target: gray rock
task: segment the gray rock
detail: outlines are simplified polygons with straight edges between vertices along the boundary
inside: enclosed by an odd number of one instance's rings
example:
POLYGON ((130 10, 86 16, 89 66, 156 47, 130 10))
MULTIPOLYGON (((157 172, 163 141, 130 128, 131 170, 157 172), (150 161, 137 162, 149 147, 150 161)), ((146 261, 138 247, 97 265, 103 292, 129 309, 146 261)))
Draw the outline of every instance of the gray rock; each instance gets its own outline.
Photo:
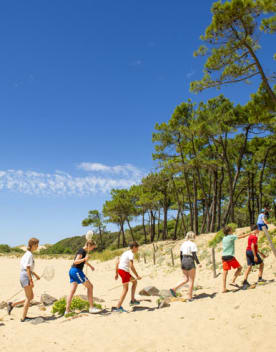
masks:
POLYGON ((171 295, 170 290, 169 290, 163 289, 165 290, 160 290, 159 295, 165 298, 168 297, 172 297, 172 293, 171 295))
POLYGON ((160 295, 159 291, 156 287, 152 286, 150 286, 143 288, 139 293, 139 295, 146 296, 158 296, 160 295))
POLYGON ((1 302, 0 303, 0 309, 3 309, 7 307, 7 303, 3 301, 1 302))
POLYGON ((31 319, 31 324, 36 325, 44 323, 45 321, 42 317, 38 317, 36 318, 32 320, 31 319))
POLYGON ((54 304, 55 301, 56 303, 57 299, 47 294, 42 294, 41 297, 40 302, 46 306, 48 306, 54 304))
POLYGON ((170 307, 169 300, 169 298, 164 298, 166 299, 162 299, 160 303, 159 302, 158 307, 159 309, 163 308, 170 307))
MULTIPOLYGON (((106 301, 102 299, 97 297, 93 296, 93 300, 96 302, 102 303, 106 301)), ((82 294, 75 296, 78 297, 82 299, 83 300, 88 301, 88 299, 87 295, 83 295, 82 294)))

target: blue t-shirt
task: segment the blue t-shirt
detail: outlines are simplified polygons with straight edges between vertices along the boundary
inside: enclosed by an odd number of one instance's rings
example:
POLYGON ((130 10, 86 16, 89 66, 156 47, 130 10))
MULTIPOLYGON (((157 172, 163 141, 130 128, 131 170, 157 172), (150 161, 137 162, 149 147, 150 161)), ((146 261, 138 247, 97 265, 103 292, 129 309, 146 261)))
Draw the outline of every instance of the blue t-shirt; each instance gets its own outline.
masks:
POLYGON ((262 214, 259 214, 257 222, 257 224, 262 225, 266 224, 265 223, 264 221, 265 217, 264 213, 260 213, 262 214))

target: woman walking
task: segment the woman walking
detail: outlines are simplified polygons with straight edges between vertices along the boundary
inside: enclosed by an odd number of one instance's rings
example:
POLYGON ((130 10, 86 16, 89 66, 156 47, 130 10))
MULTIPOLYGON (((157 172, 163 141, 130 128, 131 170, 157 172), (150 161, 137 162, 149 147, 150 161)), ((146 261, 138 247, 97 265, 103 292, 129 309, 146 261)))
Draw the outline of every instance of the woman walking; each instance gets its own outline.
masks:
POLYGON ((184 281, 179 284, 175 287, 170 290, 171 294, 176 298, 176 291, 185 284, 189 282, 188 297, 188 302, 193 300, 192 296, 193 290, 196 271, 195 262, 200 265, 197 255, 197 245, 193 242, 195 238, 195 233, 191 231, 186 234, 186 239, 181 246, 180 251, 181 266, 184 276, 184 281))

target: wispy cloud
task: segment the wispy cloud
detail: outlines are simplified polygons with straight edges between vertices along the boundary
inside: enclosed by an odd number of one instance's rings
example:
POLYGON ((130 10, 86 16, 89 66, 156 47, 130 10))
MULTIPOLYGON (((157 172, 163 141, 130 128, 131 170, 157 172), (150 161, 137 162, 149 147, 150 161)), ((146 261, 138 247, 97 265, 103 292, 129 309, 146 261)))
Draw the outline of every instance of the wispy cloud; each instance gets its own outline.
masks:
POLYGON ((71 174, 61 171, 57 171, 53 173, 44 173, 32 171, 16 170, 0 170, 0 190, 7 190, 31 195, 64 196, 77 195, 82 196, 108 192, 113 188, 127 188, 134 184, 136 184, 140 181, 144 174, 141 170, 130 164, 113 166, 109 166, 97 163, 91 163, 85 162, 78 165, 78 168, 90 172, 85 176, 72 176, 71 174))
POLYGON ((191 71, 186 74, 186 78, 188 78, 188 79, 192 77, 196 72, 197 71, 193 70, 191 71))
POLYGON ((130 64, 130 66, 137 67, 137 66, 141 66, 143 63, 144 62, 140 59, 139 59, 132 61, 130 64))

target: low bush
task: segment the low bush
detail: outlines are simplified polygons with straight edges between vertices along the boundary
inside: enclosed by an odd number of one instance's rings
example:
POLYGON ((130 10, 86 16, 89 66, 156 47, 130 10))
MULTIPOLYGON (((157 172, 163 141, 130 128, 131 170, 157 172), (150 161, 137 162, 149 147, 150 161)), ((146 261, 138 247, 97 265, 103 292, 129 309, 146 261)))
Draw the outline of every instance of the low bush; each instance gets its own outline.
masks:
MULTIPOLYGON (((75 296, 72 300, 70 308, 72 312, 70 312, 70 314, 73 313, 74 314, 76 310, 81 311, 90 309, 89 308, 89 302, 84 300, 79 297, 75 296)), ((57 313, 60 315, 64 315, 66 308, 66 298, 64 297, 55 302, 52 308, 52 311, 54 314, 57 313)), ((94 303, 94 307, 99 308, 97 309, 102 309, 102 306, 99 304, 94 303)))
MULTIPOLYGON (((223 229, 221 229, 213 238, 213 239, 208 242, 208 246, 211 247, 216 247, 216 245, 220 243, 222 240, 224 236, 223 229)), ((232 228, 233 232, 237 229, 237 224, 231 223, 226 226, 230 226, 232 228)))

